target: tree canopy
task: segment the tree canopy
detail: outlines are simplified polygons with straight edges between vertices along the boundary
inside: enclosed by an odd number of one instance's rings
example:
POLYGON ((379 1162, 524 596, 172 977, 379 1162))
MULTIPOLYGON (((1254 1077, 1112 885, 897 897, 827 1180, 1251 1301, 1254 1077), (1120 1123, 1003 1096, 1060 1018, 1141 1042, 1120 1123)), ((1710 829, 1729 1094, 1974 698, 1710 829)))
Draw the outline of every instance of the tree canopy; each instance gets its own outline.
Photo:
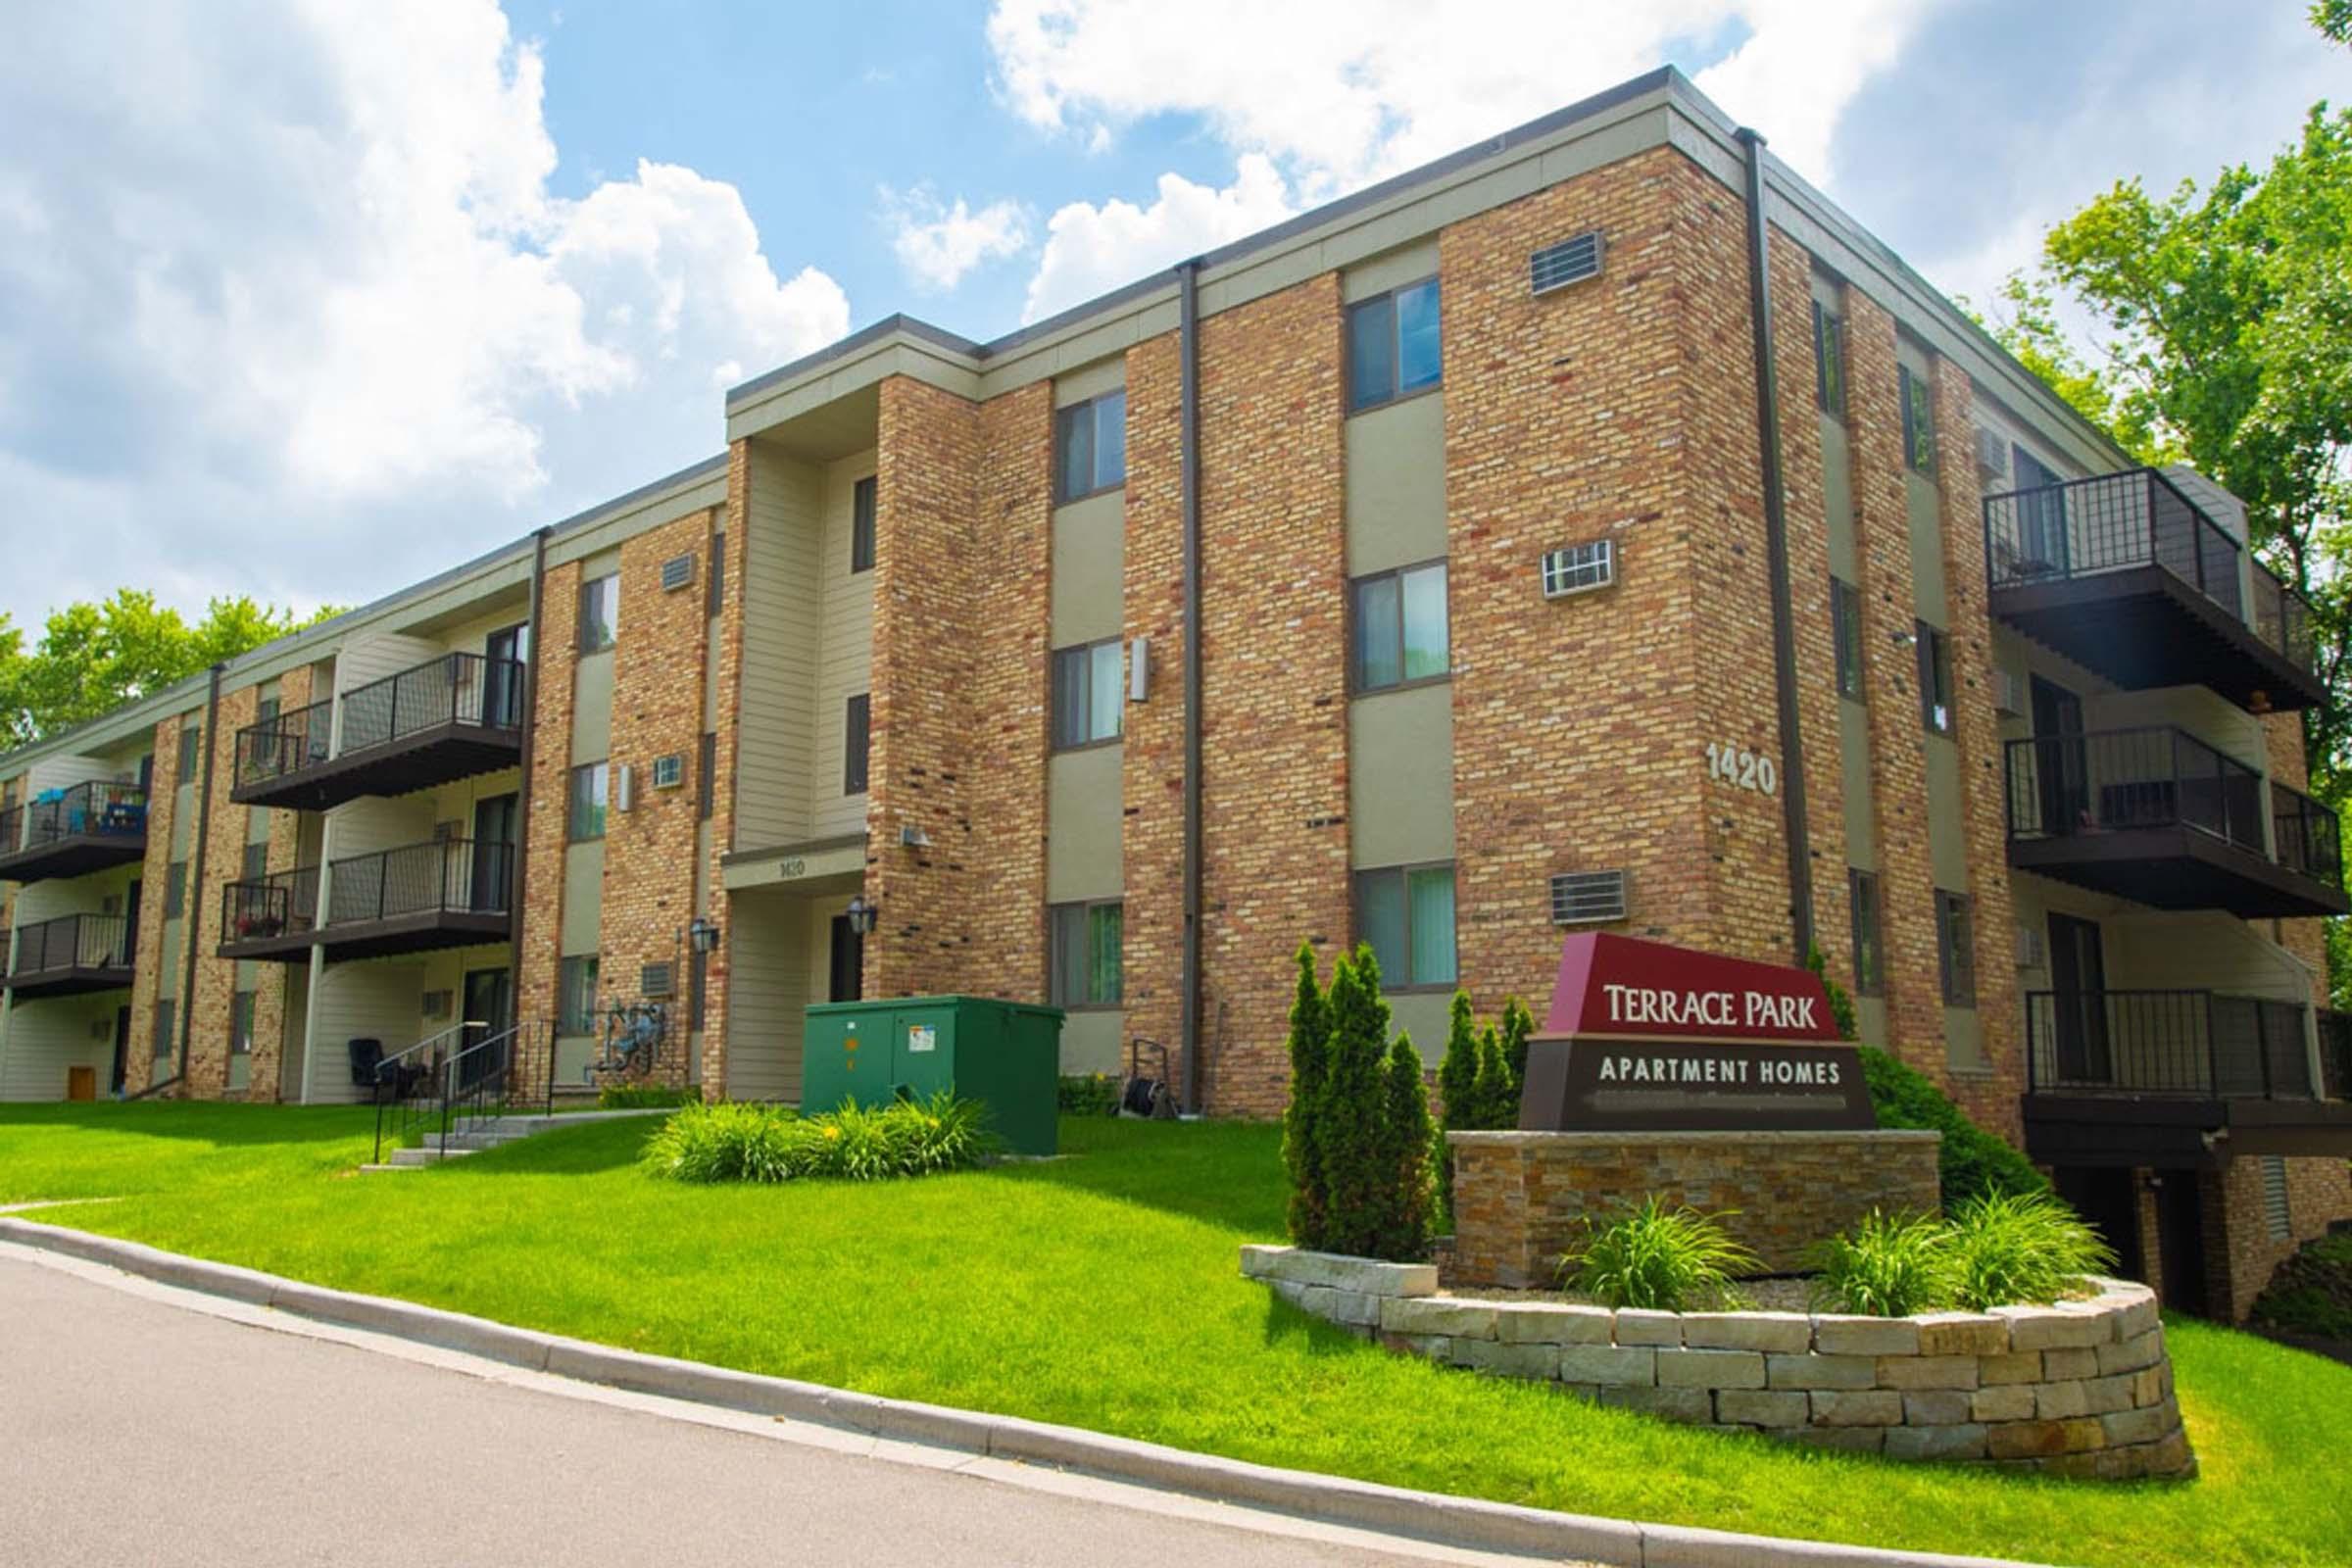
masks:
POLYGON ((23 631, 0 613, 0 750, 28 744, 103 714, 225 660, 340 612, 329 606, 307 616, 243 596, 212 600, 203 618, 192 625, 147 591, 123 587, 104 602, 75 602, 50 614, 37 641, 27 649, 23 631))

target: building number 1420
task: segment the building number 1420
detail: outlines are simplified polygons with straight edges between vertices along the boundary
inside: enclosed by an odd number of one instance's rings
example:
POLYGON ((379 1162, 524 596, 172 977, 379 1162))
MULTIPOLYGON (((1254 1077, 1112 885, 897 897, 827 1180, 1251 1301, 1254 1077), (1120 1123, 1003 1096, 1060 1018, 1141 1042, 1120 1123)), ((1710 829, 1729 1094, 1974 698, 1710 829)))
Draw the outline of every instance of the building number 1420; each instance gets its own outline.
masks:
POLYGON ((1777 768, 1771 760, 1743 748, 1738 749, 1710 742, 1705 750, 1710 777, 1728 782, 1738 787, 1771 796, 1777 793, 1777 768))

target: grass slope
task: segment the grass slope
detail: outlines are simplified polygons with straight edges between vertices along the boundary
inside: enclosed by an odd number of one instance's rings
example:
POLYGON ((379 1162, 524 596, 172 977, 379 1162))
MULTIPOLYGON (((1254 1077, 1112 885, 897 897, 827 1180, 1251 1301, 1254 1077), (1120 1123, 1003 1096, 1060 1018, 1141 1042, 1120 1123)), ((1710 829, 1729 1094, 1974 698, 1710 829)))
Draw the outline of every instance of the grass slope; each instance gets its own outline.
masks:
POLYGON ((2196 1485, 2107 1486, 1870 1460, 1691 1431, 1394 1355, 1298 1314, 1237 1275, 1237 1244, 1282 1234, 1278 1131, 1267 1127, 1064 1120, 1065 1159, 906 1183, 698 1189, 649 1180, 632 1163, 651 1120, 572 1128, 418 1175, 335 1179, 318 1161, 351 1139, 329 1112, 279 1111, 288 1147, 219 1139, 194 1188, 173 1118, 219 1115, 218 1107, 84 1110, 77 1115, 0 1113, 0 1172, 143 1196, 54 1217, 168 1248, 624 1346, 889 1395, 1061 1422, 1242 1458, 1567 1510, 1793 1536, 2065 1562, 2125 1565, 2343 1562, 2348 1554, 2339 1491, 2321 1455, 2352 1446, 2352 1369, 2194 1322, 2170 1330, 2184 1405, 2206 1474, 2196 1485), (146 1170, 123 1152, 151 1130, 156 1163, 146 1170), (76 1176, 73 1159, 86 1148, 100 1168, 76 1176))

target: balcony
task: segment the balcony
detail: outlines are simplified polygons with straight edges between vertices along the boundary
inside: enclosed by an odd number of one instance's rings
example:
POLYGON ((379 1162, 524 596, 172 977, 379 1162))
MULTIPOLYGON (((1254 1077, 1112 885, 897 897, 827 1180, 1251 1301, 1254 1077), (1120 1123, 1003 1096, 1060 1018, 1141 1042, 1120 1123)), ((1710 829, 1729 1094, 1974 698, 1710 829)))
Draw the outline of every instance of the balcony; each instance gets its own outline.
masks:
POLYGON ((2025 1109, 2029 1153, 2051 1164, 2207 1165, 2219 1154, 2352 1155, 2352 1110, 2332 1078, 2342 1065, 2314 1054, 2306 1007, 2292 1003, 2204 991, 2033 992, 2026 997, 2028 1090, 2025 1109))
POLYGON ((2221 909, 2245 918, 2336 915, 2352 907, 2343 891, 2338 829, 2334 812, 2283 785, 2270 784, 2266 825, 2265 782, 2259 773, 2177 727, 2150 727, 2012 741, 2006 748, 2009 860, 2012 866, 2161 909, 2221 909))
POLYGON ((2306 604, 2258 563, 2242 562, 2242 547, 2160 471, 2143 468, 1984 498, 1990 612, 2025 634, 2129 690, 2202 683, 2250 710, 2297 710, 2322 703, 2326 689, 2316 670, 2306 604))
POLYGON ((511 888, 515 852, 513 845, 452 839, 413 845, 332 861, 326 868, 322 913, 316 866, 225 889, 222 956, 289 958, 314 944, 324 949, 328 962, 508 941, 511 933, 511 888))
POLYGON ((76 914, 23 926, 15 934, 5 983, 19 1001, 129 988, 133 981, 132 936, 123 917, 76 914))
POLYGON ((148 791, 133 785, 93 782, 42 793, 25 804, 0 812, 0 880, 26 883, 77 876, 145 858, 148 791))
POLYGON ((335 741, 333 702, 316 703, 246 727, 236 735, 231 799, 245 805, 319 810, 367 796, 397 796, 514 765, 520 760, 525 667, 520 662, 451 653, 347 693, 341 699, 340 740, 335 741))
POLYGON ((270 874, 263 878, 231 882, 223 887, 220 957, 306 962, 315 938, 320 869, 315 865, 270 874))

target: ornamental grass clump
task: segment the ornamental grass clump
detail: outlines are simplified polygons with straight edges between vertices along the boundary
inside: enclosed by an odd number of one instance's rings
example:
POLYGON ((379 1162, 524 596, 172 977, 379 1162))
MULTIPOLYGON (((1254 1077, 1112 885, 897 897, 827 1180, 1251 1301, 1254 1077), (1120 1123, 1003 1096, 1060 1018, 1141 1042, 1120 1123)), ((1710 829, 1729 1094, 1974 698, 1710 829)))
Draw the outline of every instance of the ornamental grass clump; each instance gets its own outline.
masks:
POLYGON ((1635 1212, 1595 1231, 1588 1222, 1586 1247, 1563 1256, 1561 1270, 1573 1288, 1608 1307, 1676 1311, 1729 1308, 1740 1304, 1734 1278, 1762 1270, 1757 1255, 1732 1239, 1721 1222, 1727 1215, 1705 1215, 1686 1204, 1670 1208, 1653 1195, 1635 1212))
POLYGON ((2008 1304, 2050 1303, 2082 1288, 2085 1277, 2113 1267, 2117 1258, 2111 1248, 2065 1203, 2046 1194, 1989 1193, 1961 1203, 1949 1222, 1955 1304, 1974 1311, 2008 1304))
POLYGON ((836 1110, 805 1117, 786 1107, 728 1102, 684 1106, 648 1140, 641 1159, 655 1175, 695 1183, 777 1183, 808 1179, 867 1181, 971 1168, 995 1152, 996 1142, 986 1129, 986 1105, 943 1092, 928 1099, 867 1109, 848 1102, 836 1110))
POLYGON ((1886 1214, 1874 1209, 1848 1234, 1831 1238, 1814 1249, 1816 1303, 1831 1311, 1898 1318, 1947 1305, 1955 1296, 1955 1251, 1950 1231, 1936 1216, 1906 1213, 1886 1214))

